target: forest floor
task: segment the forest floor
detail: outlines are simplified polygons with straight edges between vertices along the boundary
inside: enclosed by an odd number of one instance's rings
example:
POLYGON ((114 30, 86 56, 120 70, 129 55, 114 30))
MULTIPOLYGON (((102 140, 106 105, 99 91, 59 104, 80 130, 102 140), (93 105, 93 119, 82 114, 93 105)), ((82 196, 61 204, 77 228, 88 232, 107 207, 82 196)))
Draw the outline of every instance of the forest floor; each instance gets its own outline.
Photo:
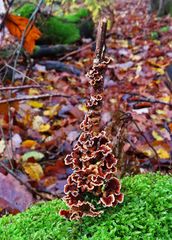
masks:
MULTIPOLYGON (((88 78, 84 75, 92 65, 94 54, 91 44, 84 43, 77 51, 58 60, 71 65, 80 71, 72 73, 48 70, 41 64, 39 60, 35 60, 34 67, 23 81, 23 73, 26 69, 21 58, 19 62, 18 71, 13 84, 7 79, 0 86, 8 89, 1 90, 0 108, 1 122, 0 161, 0 200, 2 215, 7 212, 15 213, 23 210, 37 199, 44 198, 50 199, 63 196, 63 187, 68 176, 72 170, 64 165, 64 158, 72 150, 81 132, 79 125, 87 111, 86 104, 90 92, 88 78), (27 89, 18 89, 16 87, 30 85, 27 89), (12 91, 7 88, 12 86, 16 89, 12 91), (50 95, 48 99, 44 94, 50 95), (16 98, 10 102, 8 100, 16 98), (25 185, 20 185, 20 181, 25 185)), ((114 153, 119 158, 118 167, 118 176, 141 173, 151 171, 172 172, 172 103, 171 99, 172 83, 166 72, 172 61, 172 18, 168 16, 158 19, 155 14, 148 14, 148 1, 116 1, 114 23, 107 36, 107 54, 112 58, 112 62, 108 67, 105 77, 105 86, 104 103, 102 113, 102 125, 108 132, 114 145, 114 153), (121 155, 121 147, 123 150, 121 155)), ((5 39, 3 45, 5 47, 9 39, 5 39)))

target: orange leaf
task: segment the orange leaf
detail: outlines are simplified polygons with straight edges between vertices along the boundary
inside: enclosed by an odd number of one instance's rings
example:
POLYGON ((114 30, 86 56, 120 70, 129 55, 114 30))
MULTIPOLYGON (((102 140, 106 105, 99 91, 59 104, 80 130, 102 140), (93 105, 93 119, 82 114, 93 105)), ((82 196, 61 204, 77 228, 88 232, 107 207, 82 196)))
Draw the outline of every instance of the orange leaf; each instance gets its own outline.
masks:
MULTIPOLYGON (((20 41, 25 30, 28 24, 29 20, 28 18, 12 15, 13 14, 8 14, 6 20, 5 19, 5 24, 11 34, 17 38, 20 41)), ((35 45, 35 41, 39 39, 41 35, 41 33, 38 28, 31 24, 26 31, 25 36, 23 47, 25 48, 25 50, 31 54, 33 52, 35 45)))
POLYGON ((33 140, 26 140, 22 143, 22 147, 30 148, 34 149, 37 144, 37 142, 33 140))

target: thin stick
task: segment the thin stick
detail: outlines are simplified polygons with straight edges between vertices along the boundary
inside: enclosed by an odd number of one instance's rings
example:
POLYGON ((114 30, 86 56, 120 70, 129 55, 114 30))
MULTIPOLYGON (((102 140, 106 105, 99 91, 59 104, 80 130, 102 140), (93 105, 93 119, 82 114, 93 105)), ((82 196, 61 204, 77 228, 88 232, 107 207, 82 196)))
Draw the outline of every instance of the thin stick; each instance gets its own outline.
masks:
MULTIPOLYGON (((17 54, 14 62, 14 69, 16 69, 17 64, 20 54, 21 50, 23 46, 26 35, 27 34, 29 33, 32 28, 33 25, 36 19, 37 12, 38 12, 41 6, 44 1, 45 0, 39 0, 39 2, 35 10, 32 14, 30 18, 24 31, 23 32, 19 46, 17 50, 17 54)), ((15 75, 15 71, 13 71, 12 83, 13 82, 14 82, 15 75)))
POLYGON ((15 102, 20 101, 35 100, 41 99, 54 97, 58 97, 71 98, 71 96, 59 94, 55 94, 51 93, 52 94, 47 93, 49 94, 45 94, 30 96, 25 96, 13 98, 6 99, 0 100, 0 104, 15 102))
MULTIPOLYGON (((91 41, 93 42, 89 43, 86 45, 78 49, 68 53, 62 57, 58 59, 60 60, 58 61, 63 61, 64 60, 68 57, 72 56, 89 48, 90 47, 97 42, 95 41, 91 41)), ((114 33, 108 33, 107 32, 106 37, 111 37, 109 36, 114 35, 114 33)))
POLYGON ((92 46, 93 43, 94 45, 95 41, 92 42, 80 48, 69 53, 68 53, 62 57, 57 60, 62 61, 66 59, 66 58, 74 55, 87 49, 92 46))
POLYGON ((16 72, 17 72, 22 75, 24 79, 26 78, 32 81, 36 84, 39 85, 35 80, 29 77, 20 71, 13 67, 7 64, 5 64, 5 66, 11 69, 16 72))
MULTIPOLYGON (((160 171, 160 166, 159 161, 159 159, 160 161, 159 156, 155 148, 152 146, 147 138, 140 128, 137 123, 133 118, 132 120, 133 122, 136 127, 145 140, 149 147, 151 148, 155 155, 158 163, 159 169, 160 171)), ((153 164, 152 165, 153 167, 153 164)))
MULTIPOLYGON (((129 98, 128 102, 147 102, 155 104, 154 103, 165 105, 172 107, 172 103, 168 103, 163 101, 151 98, 141 97, 140 98, 132 100, 133 99, 130 100, 129 98)), ((132 95, 140 97, 139 96, 139 94, 134 94, 126 93, 128 94, 132 96, 132 95)))
POLYGON ((1 91, 15 90, 19 90, 31 88, 40 88, 43 86, 37 85, 26 85, 22 86, 18 86, 12 87, 13 86, 7 87, 1 87, 0 90, 1 91))

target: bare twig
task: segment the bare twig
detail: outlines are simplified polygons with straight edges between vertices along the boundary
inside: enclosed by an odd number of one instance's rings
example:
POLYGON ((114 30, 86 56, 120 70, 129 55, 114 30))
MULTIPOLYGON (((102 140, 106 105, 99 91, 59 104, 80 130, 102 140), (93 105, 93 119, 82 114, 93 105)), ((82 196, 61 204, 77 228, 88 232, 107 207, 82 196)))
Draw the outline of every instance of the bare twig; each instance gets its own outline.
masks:
POLYGON ((140 98, 131 100, 129 99, 128 98, 128 102, 134 102, 132 103, 137 102, 135 103, 142 102, 148 102, 153 104, 157 103, 158 104, 166 105, 172 107, 172 103, 165 102, 160 100, 151 98, 147 98, 143 96, 138 95, 140 94, 134 94, 126 93, 132 96, 133 95, 134 96, 138 96, 139 97, 140 96, 140 98))
POLYGON ((36 100, 48 98, 54 97, 58 97, 71 98, 71 96, 60 94, 50 93, 52 94, 47 93, 47 94, 36 95, 32 96, 25 96, 13 98, 6 99, 0 100, 0 104, 15 102, 20 101, 36 100))
POLYGON ((5 66, 13 70, 14 73, 14 71, 17 72, 22 75, 25 80, 26 77, 29 81, 30 80, 39 86, 39 84, 33 79, 29 77, 25 74, 13 67, 7 64, 5 64, 5 66))
POLYGON ((147 138, 140 128, 137 123, 133 118, 132 120, 133 122, 136 127, 142 136, 145 140, 149 147, 151 148, 155 155, 158 163, 159 168, 160 168, 159 161, 160 160, 157 152, 155 148, 152 146, 147 138))
POLYGON ((94 42, 96 41, 92 42, 80 48, 69 53, 68 53, 62 57, 58 59, 60 60, 58 61, 63 61, 64 60, 68 57, 72 56, 89 48, 93 45, 92 44, 96 43, 94 42))
POLYGON ((25 85, 23 86, 19 86, 11 87, 13 86, 7 87, 0 87, 0 91, 16 90, 21 90, 31 88, 39 88, 43 86, 37 85, 25 85))
MULTIPOLYGON (((16 69, 17 64, 19 56, 20 56, 20 53, 23 46, 26 35, 27 33, 28 35, 28 30, 30 27, 30 31, 36 19, 37 12, 38 12, 44 0, 39 0, 39 2, 35 10, 32 14, 24 31, 23 32, 21 39, 20 44, 17 50, 17 54, 14 62, 14 69, 16 69)), ((15 71, 13 71, 12 83, 14 81, 15 75, 15 71)))
POLYGON ((98 27, 98 29, 96 41, 96 45, 95 56, 94 63, 96 63, 96 64, 101 62, 104 58, 104 56, 106 48, 105 42, 106 36, 107 22, 106 18, 103 18, 98 27))

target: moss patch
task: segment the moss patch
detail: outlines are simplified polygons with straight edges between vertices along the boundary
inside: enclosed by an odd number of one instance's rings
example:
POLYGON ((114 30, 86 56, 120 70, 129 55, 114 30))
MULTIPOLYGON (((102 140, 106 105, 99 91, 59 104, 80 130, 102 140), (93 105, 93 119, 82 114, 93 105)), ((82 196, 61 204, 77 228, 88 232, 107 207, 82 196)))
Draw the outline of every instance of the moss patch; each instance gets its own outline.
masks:
MULTIPOLYGON (((64 15, 66 16, 51 16, 46 18, 43 14, 39 14, 36 22, 36 26, 39 28, 42 33, 42 36, 38 43, 44 44, 70 44, 74 43, 78 41, 83 37, 87 37, 89 38, 93 36, 94 25, 89 11, 85 8, 80 8, 82 9, 78 9, 75 13, 69 14, 64 15)), ((14 14, 29 18, 35 9, 35 5, 31 3, 27 3, 22 6, 16 10, 15 9, 14 14)))
POLYGON ((66 22, 62 19, 61 19, 58 17, 54 16, 49 18, 45 21, 43 20, 44 21, 39 22, 38 25, 42 33, 43 33, 41 41, 52 44, 56 43, 69 44, 79 40, 80 38, 80 33, 79 29, 74 23, 70 23, 66 22), (42 22, 44 23, 42 24, 41 22, 42 22))
POLYGON ((26 3, 24 4, 20 7, 15 10, 14 13, 20 16, 27 17, 25 18, 30 18, 30 17, 34 11, 36 7, 36 5, 32 3, 26 3))
POLYGON ((97 218, 92 218, 86 217, 79 221, 71 222, 59 217, 58 212, 60 209, 65 207, 65 205, 61 200, 57 200, 36 205, 24 212, 15 216, 7 216, 0 219, 0 240, 69 240, 89 240, 139 240, 139 239, 146 240, 168 240, 172 239, 172 178, 171 176, 156 174, 149 174, 145 175, 139 175, 132 177, 127 177, 122 180, 123 188, 122 190, 125 195, 124 203, 115 208, 107 209, 103 215, 97 218))

